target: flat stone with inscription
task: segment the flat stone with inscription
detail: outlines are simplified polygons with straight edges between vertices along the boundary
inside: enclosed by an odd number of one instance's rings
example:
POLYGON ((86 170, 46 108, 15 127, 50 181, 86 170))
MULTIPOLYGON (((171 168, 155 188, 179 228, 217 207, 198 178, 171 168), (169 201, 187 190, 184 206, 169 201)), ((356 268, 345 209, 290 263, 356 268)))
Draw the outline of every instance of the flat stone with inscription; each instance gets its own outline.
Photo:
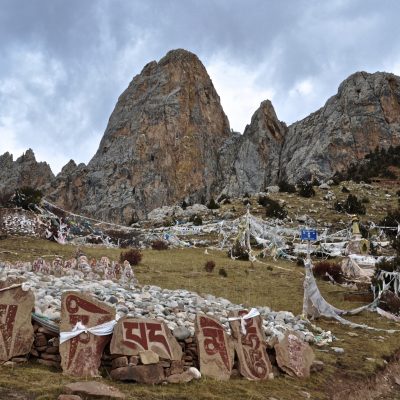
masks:
MULTIPOLYGON (((270 374, 272 371, 272 367, 266 351, 266 338, 262 326, 262 320, 260 316, 256 316, 256 317, 245 320, 246 333, 244 335, 241 331, 241 320, 230 321, 230 325, 232 330, 232 334, 234 341, 235 350, 237 354, 239 363, 239 371, 241 375, 250 380, 263 380, 268 379, 270 374)), ((230 317, 238 317, 246 315, 248 311, 243 310, 231 313, 230 317)))
MULTIPOLYGON (((100 367, 102 353, 106 345, 109 341, 111 335, 103 336, 97 336, 90 333, 81 333, 81 334, 61 344, 60 345, 61 365, 64 373, 72 376, 89 377, 99 376, 98 368, 100 367)), ((61 317, 60 332, 70 332, 79 321, 86 327, 90 328, 115 319, 115 309, 89 295, 71 291, 62 294, 61 317)))
POLYGON ((309 344, 303 341, 293 332, 287 332, 281 342, 275 344, 276 358, 278 366, 290 376, 302 378, 308 378, 310 375, 310 370, 315 358, 313 351, 309 344))
POLYGON ((195 328, 195 332, 198 348, 200 364, 200 370, 203 375, 219 380, 229 380, 232 370, 234 359, 234 353, 232 341, 220 323, 215 319, 206 315, 198 314, 196 318, 195 328))
POLYGON ((2 282, 0 288, 0 362, 5 362, 16 356, 28 354, 30 352, 34 339, 34 333, 31 321, 31 314, 35 300, 33 292, 30 290, 24 292, 20 286, 9 289, 6 289, 14 284, 7 282, 2 282))
POLYGON ((150 350, 157 354, 161 358, 173 360, 181 360, 182 356, 182 348, 174 337, 169 329, 164 322, 153 319, 141 319, 125 317, 120 319, 115 327, 110 347, 111 354, 134 355, 138 355, 143 351, 150 350))

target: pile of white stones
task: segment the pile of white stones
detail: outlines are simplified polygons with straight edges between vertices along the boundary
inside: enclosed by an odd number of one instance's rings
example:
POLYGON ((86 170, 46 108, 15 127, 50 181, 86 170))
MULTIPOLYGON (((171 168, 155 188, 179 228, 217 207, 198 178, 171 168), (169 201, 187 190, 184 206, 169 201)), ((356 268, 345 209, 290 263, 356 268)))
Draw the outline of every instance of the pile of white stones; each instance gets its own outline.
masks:
MULTIPOLYGON (((23 287, 32 289, 35 295, 35 313, 56 322, 60 320, 61 296, 64 291, 75 290, 91 294, 98 299, 114 306, 118 317, 129 316, 140 318, 149 318, 164 321, 175 334, 181 334, 187 337, 188 333, 193 337, 195 329, 194 324, 196 313, 204 313, 218 319, 229 332, 228 316, 230 312, 243 309, 243 305, 233 304, 229 300, 211 295, 201 296, 196 293, 181 289, 177 290, 169 290, 154 286, 139 286, 134 278, 128 281, 104 279, 97 274, 98 279, 88 279, 89 274, 72 274, 57 276, 45 271, 35 271, 31 263, 18 263, 14 265, 0 261, 0 280, 13 279, 25 279, 23 287)), ((332 335, 328 332, 320 330, 316 333, 312 332, 308 323, 299 317, 295 317, 291 312, 283 311, 277 312, 271 311, 269 307, 257 307, 263 319, 263 325, 267 337, 281 339, 286 331, 295 331, 307 342, 332 342, 332 335)))

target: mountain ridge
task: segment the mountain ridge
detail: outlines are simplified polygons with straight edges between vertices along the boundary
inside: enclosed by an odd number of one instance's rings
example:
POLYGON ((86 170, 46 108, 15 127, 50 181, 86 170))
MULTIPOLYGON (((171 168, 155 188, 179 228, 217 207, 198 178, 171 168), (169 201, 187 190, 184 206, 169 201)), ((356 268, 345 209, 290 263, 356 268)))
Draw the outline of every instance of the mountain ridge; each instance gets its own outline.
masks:
POLYGON ((87 165, 82 163, 78 165, 72 160, 55 177, 46 163, 35 163, 33 152, 28 155, 26 169, 6 154, 0 157, 0 165, 4 165, 0 174, 0 185, 12 188, 24 181, 20 176, 28 169, 31 182, 43 190, 48 198, 64 208, 101 219, 127 223, 143 217, 154 208, 181 202, 204 202, 222 193, 235 196, 263 191, 269 185, 285 180, 292 183, 314 177, 324 180, 343 170, 378 146, 386 148, 400 143, 400 78, 393 74, 383 72, 369 73, 363 71, 352 74, 340 84, 337 93, 329 98, 321 108, 288 126, 278 119, 271 101, 265 99, 255 111, 242 136, 231 131, 228 120, 220 103, 220 99, 204 66, 195 54, 181 49, 169 51, 159 62, 153 61, 145 65, 141 72, 133 78, 125 91, 121 94, 111 115, 97 151, 87 165))

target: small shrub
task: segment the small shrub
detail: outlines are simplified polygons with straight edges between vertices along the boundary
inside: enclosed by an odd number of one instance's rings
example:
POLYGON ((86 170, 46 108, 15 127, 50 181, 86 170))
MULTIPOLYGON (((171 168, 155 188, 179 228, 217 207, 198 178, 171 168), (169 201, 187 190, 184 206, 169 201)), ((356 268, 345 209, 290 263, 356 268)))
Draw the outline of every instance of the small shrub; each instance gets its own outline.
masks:
POLYGON ((251 203, 250 199, 246 198, 243 200, 243 205, 251 205, 251 203))
POLYGON ((342 193, 350 193, 350 191, 351 190, 347 189, 344 185, 341 190, 342 193))
POLYGON ((326 261, 322 261, 315 264, 313 269, 313 273, 317 276, 324 280, 328 281, 330 280, 328 276, 326 275, 329 274, 334 280, 334 281, 339 283, 343 281, 343 276, 340 264, 330 262, 326 261))
POLYGON ((265 197, 265 201, 264 199, 263 202, 265 205, 266 213, 266 217, 273 218, 284 219, 287 215, 287 210, 283 207, 276 201, 270 198, 265 197))
POLYGON ((228 256, 231 257, 231 256, 237 259, 246 261, 249 260, 249 256, 247 248, 243 247, 240 242, 240 241, 237 240, 232 246, 232 247, 228 252, 228 256))
POLYGON ((396 194, 399 198, 400 196, 400 190, 398 190, 397 192, 396 190, 396 194))
POLYGON ((155 240, 157 241, 153 241, 151 246, 153 250, 159 250, 159 251, 163 250, 167 250, 169 247, 168 242, 167 242, 163 240, 155 240))
POLYGON ((219 272, 218 272, 221 277, 225 277, 225 279, 228 275, 225 269, 223 267, 219 269, 219 272))
POLYGON ((303 197, 308 198, 315 196, 315 191, 312 185, 312 183, 304 181, 300 181, 298 185, 298 191, 299 195, 303 197))
POLYGON ((196 226, 201 226, 203 223, 201 216, 197 215, 193 215, 190 219, 190 222, 194 223, 192 224, 196 226))
POLYGON ((186 210, 187 206, 188 208, 188 204, 184 199, 181 204, 181 208, 184 210, 186 210))
POLYGON ((250 198, 250 196, 248 192, 246 192, 243 197, 246 198, 250 198))
POLYGON ((369 198, 368 197, 364 197, 361 199, 361 203, 365 204, 369 204, 370 202, 369 198))
POLYGON ((343 213, 356 214, 365 215, 366 213, 366 207, 358 200, 357 196, 350 194, 349 194, 345 202, 339 201, 338 200, 335 204, 335 210, 338 212, 343 213))
POLYGON ((204 268, 206 272, 210 273, 213 272, 214 269, 216 264, 215 263, 213 260, 208 260, 210 261, 206 261, 204 268))
POLYGON ((141 262, 142 258, 142 254, 140 250, 133 248, 125 252, 121 252, 120 257, 120 263, 122 263, 126 260, 127 261, 132 265, 137 265, 141 262))
POLYGON ((42 193, 40 190, 29 187, 22 187, 24 188, 17 189, 12 197, 11 201, 15 206, 20 207, 27 210, 34 210, 35 206, 40 204, 42 197, 42 193))
POLYGON ((278 183, 279 189, 280 192, 292 193, 296 193, 296 189, 295 185, 291 184, 286 181, 282 181, 278 183))
POLYGON ((216 201, 215 203, 214 197, 213 199, 212 197, 207 205, 208 208, 211 209, 219 209, 220 207, 218 203, 216 201))

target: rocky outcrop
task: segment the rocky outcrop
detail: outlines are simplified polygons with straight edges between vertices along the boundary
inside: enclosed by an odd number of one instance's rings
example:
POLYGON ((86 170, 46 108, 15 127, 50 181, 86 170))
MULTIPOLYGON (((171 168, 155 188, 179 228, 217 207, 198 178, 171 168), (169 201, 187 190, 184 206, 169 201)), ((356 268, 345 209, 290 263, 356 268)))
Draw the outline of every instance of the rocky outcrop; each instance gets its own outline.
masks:
POLYGON ((247 126, 243 135, 224 150, 226 184, 222 192, 237 196, 246 193, 255 193, 264 190, 266 186, 277 183, 282 180, 294 183, 302 179, 309 179, 313 177, 324 179, 331 177, 335 172, 345 170, 350 164, 364 159, 365 155, 378 147, 396 146, 400 144, 400 77, 387 73, 373 73, 359 72, 352 75, 341 84, 337 94, 329 99, 324 107, 304 119, 288 126, 278 120, 272 105, 269 101, 264 101, 252 117, 251 124, 247 126))
POLYGON ((278 182, 280 161, 280 154, 287 130, 286 125, 277 118, 275 111, 270 100, 263 101, 259 108, 252 117, 250 125, 247 125, 244 133, 237 142, 232 145, 230 149, 231 153, 226 159, 232 158, 231 170, 226 174, 228 181, 224 191, 229 194, 235 194, 254 193, 263 191, 269 184, 278 182))
POLYGON ((0 193, 12 193, 15 189, 25 187, 32 187, 44 190, 48 187, 54 178, 54 176, 49 165, 45 162, 37 162, 34 154, 32 150, 28 149, 24 154, 15 161, 13 161, 13 156, 7 152, 0 157, 0 193))
POLYGON ((195 55, 185 50, 173 50, 158 62, 153 61, 145 66, 140 74, 136 76, 118 100, 96 154, 86 167, 69 165, 67 174, 64 169, 53 186, 50 198, 71 210, 77 211, 103 219, 127 223, 137 216, 142 217, 154 208, 188 199, 192 201, 204 201, 220 189, 223 178, 219 164, 219 151, 224 142, 231 136, 228 120, 221 107, 219 98, 203 65, 195 55))
POLYGON ((337 171, 343 171, 352 163, 361 160, 371 151, 378 147, 387 148, 391 145, 396 146, 400 144, 400 77, 387 73, 378 72, 373 74, 358 72, 349 77, 339 86, 338 93, 327 101, 324 107, 302 120, 290 125, 282 149, 280 157, 280 178, 293 182, 303 178, 308 178, 312 176, 326 178, 331 176, 337 171))

